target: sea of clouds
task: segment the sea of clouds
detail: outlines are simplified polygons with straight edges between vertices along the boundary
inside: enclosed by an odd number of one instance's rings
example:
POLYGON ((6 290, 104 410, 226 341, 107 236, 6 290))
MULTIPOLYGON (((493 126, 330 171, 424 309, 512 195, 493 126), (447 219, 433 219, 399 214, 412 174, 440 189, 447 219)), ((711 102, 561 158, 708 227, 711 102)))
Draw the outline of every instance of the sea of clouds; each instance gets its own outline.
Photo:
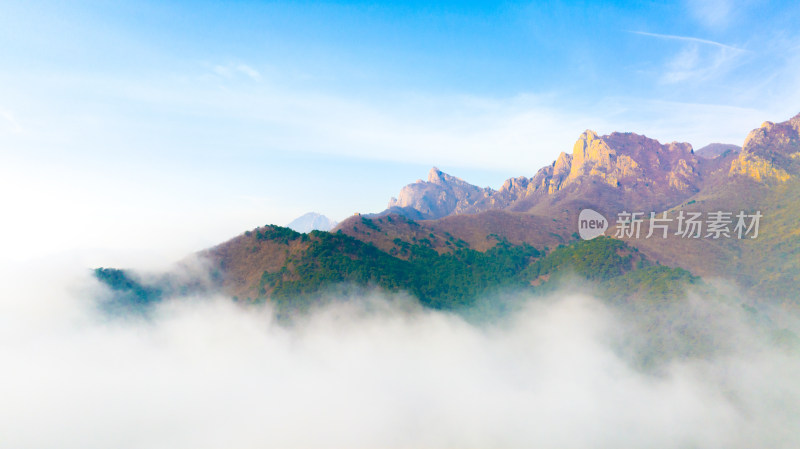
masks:
POLYGON ((288 321, 278 319, 270 306, 244 306, 221 296, 176 298, 160 303, 149 315, 109 316, 96 302, 109 294, 82 267, 50 266, 4 269, 0 301, 0 448, 195 448, 673 448, 800 448, 800 355, 735 304, 698 297, 679 299, 672 305, 643 310, 614 306, 586 294, 564 292, 537 299, 516 295, 513 311, 490 320, 474 320, 455 314, 421 309, 405 296, 371 293, 335 300, 288 321))

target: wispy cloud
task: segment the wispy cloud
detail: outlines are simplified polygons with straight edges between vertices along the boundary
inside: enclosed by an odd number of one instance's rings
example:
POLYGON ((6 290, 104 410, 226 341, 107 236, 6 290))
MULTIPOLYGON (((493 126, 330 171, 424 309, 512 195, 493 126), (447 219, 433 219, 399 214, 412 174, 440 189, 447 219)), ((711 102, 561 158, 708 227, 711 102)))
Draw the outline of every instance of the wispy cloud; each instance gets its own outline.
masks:
POLYGON ((711 40, 688 36, 663 34, 640 31, 630 31, 630 33, 665 40, 675 41, 682 45, 681 50, 665 63, 660 79, 662 83, 671 84, 689 81, 700 82, 720 77, 730 71, 741 57, 750 52, 747 50, 711 40))
POLYGON ((682 41, 713 46, 737 52, 746 52, 746 50, 711 40, 694 37, 654 33, 641 31, 629 31, 630 33, 663 39, 682 41))

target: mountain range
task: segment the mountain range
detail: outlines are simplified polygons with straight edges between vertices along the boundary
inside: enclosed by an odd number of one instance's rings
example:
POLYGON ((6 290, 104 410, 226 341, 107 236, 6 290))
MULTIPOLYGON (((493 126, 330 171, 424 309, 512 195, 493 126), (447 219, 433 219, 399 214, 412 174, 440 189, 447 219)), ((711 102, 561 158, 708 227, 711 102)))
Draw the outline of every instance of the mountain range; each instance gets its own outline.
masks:
MULTIPOLYGON (((272 225, 257 228, 198 254, 209 262, 217 287, 240 300, 258 301, 305 297, 333 285, 348 284, 408 291, 429 306, 443 308, 466 303, 494 288, 540 288, 560 277, 558 272, 570 272, 614 286, 629 296, 643 291, 664 293, 674 291, 670 280, 726 279, 751 296, 791 306, 800 304, 796 294, 800 281, 800 114, 781 123, 766 122, 749 133, 742 146, 715 143, 697 151, 687 142, 662 143, 639 134, 616 132, 602 136, 589 129, 581 134, 570 152, 561 152, 552 163, 531 175, 507 179, 498 190, 476 186, 433 167, 426 178, 403 187, 382 212, 349 217, 329 232, 309 231, 318 216, 305 216, 300 232, 272 225), (579 214, 587 208, 607 219, 606 237, 590 241, 578 240, 579 214), (702 234, 688 237, 681 218, 702 217, 702 234), (664 219, 655 236, 646 237, 651 213, 664 219), (630 213, 641 213, 642 234, 631 233, 630 213), (737 215, 751 219, 743 237, 737 233, 737 215), (726 232, 708 232, 722 223, 726 232)), ((119 292, 136 279, 120 270, 98 269, 97 274, 119 292)))

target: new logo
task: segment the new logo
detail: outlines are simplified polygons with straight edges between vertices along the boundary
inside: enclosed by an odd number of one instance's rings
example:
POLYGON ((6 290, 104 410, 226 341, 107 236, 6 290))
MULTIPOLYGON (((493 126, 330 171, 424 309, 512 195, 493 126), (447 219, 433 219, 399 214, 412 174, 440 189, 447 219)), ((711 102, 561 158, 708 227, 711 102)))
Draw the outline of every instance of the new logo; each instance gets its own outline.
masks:
POLYGON ((585 240, 590 240, 596 237, 603 235, 608 228, 609 224, 607 219, 602 214, 590 209, 585 209, 580 212, 578 220, 578 231, 581 238, 585 240))

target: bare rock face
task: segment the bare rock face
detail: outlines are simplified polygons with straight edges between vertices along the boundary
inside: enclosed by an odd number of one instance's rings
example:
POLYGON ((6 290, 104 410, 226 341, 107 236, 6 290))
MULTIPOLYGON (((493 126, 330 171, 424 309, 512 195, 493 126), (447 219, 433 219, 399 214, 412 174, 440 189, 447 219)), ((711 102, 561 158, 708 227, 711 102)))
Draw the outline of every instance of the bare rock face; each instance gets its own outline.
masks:
POLYGON ((586 130, 574 145, 572 154, 561 153, 552 165, 539 170, 532 179, 516 178, 508 180, 496 195, 503 195, 503 204, 528 198, 528 203, 533 204, 537 198, 543 198, 567 191, 581 190, 581 185, 587 188, 601 184, 622 191, 646 191, 654 195, 685 196, 698 191, 703 181, 703 171, 689 143, 676 143, 662 144, 653 139, 631 133, 615 133, 599 137, 594 131, 586 130))
POLYGON ((782 169, 775 166, 772 162, 757 155, 752 154, 748 155, 743 155, 732 161, 729 175, 734 176, 738 175, 748 177, 759 182, 764 182, 772 180, 783 182, 787 181, 790 177, 789 173, 782 169))
POLYGON ((792 174, 797 174, 800 163, 800 113, 791 119, 780 123, 766 122, 748 134, 738 158, 732 162, 729 174, 731 176, 746 176, 760 182, 774 181, 781 182, 787 181, 792 174))
POLYGON ((550 194, 554 193, 560 189, 565 179, 569 177, 572 171, 573 163, 573 156, 567 154, 562 152, 554 163, 551 176, 547 186, 550 194))
POLYGON ((745 140, 742 150, 742 153, 756 154, 765 158, 779 156, 789 156, 800 151, 800 113, 789 120, 777 124, 769 121, 763 123, 760 128, 755 129, 750 132, 745 140))
POLYGON ((395 208, 404 209, 409 208, 420 212, 425 219, 437 219, 451 214, 463 212, 479 201, 484 200, 493 194, 494 190, 487 188, 481 188, 468 183, 456 177, 444 173, 434 166, 429 173, 427 181, 419 180, 402 188, 397 198, 392 198, 388 205, 389 209, 395 208))
POLYGON ((502 209, 520 212, 532 211, 543 204, 555 205, 578 201, 603 202, 608 204, 659 210, 679 204, 709 185, 721 182, 732 176, 746 176, 761 182, 774 181, 783 182, 800 172, 800 114, 784 123, 767 122, 749 134, 740 152, 736 145, 712 144, 696 154, 690 144, 674 142, 664 144, 642 135, 616 132, 601 136, 590 130, 584 131, 576 142, 570 155, 563 151, 552 164, 542 168, 532 177, 509 178, 498 191, 478 187, 433 168, 427 181, 419 181, 403 188, 398 198, 390 201, 389 208, 412 211, 425 218, 439 218, 449 215, 502 209))
POLYGON ((389 208, 398 211, 417 211, 425 218, 435 219, 453 214, 476 213, 488 210, 507 209, 524 212, 539 203, 567 196, 609 199, 610 191, 619 196, 627 195, 636 197, 635 204, 645 206, 673 203, 699 191, 703 180, 703 169, 689 144, 676 142, 665 144, 634 133, 615 133, 600 137, 593 131, 587 130, 577 140, 570 155, 563 151, 552 164, 541 169, 530 179, 524 176, 508 179, 498 191, 476 187, 458 178, 446 174, 435 168, 430 171, 427 181, 418 181, 403 188, 397 199, 393 198, 389 203, 389 208))
MULTIPOLYGON (((605 180, 607 176, 613 173, 615 169, 618 157, 616 151, 610 148, 604 139, 598 137, 594 131, 586 130, 581 136, 573 147, 572 160, 572 164, 566 180, 566 184, 590 176, 599 176, 605 180)), ((635 163, 632 164, 630 158, 626 157, 626 161, 621 161, 624 165, 623 169, 632 170, 636 168, 635 163)), ((611 185, 616 185, 616 179, 612 176, 607 180, 611 185)))

